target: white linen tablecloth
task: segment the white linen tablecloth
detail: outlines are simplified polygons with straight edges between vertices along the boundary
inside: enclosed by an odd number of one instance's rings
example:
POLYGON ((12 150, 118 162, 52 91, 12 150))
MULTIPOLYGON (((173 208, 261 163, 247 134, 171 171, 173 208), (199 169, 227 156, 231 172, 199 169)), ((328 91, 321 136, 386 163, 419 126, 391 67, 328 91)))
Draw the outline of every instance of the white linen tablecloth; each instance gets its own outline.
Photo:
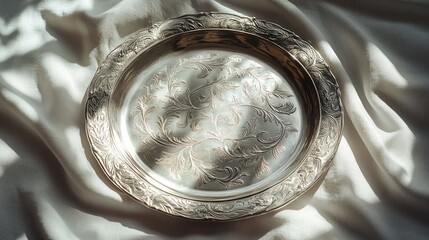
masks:
POLYGON ((197 0, 182 1, 164 0, 98 0, 0 0, 0 239, 280 239, 429 239, 429 29, 429 2, 422 0, 342 0, 303 1, 197 0), (306 204, 297 204, 267 215, 228 223, 197 222, 180 219, 164 215, 137 204, 110 184, 91 155, 84 130, 83 106, 85 92, 98 66, 110 51, 136 30, 169 18, 204 11, 217 11, 257 17, 277 23, 293 31, 312 44, 328 62, 340 85, 345 112, 345 124, 343 137, 332 167, 317 191, 308 198, 306 204))

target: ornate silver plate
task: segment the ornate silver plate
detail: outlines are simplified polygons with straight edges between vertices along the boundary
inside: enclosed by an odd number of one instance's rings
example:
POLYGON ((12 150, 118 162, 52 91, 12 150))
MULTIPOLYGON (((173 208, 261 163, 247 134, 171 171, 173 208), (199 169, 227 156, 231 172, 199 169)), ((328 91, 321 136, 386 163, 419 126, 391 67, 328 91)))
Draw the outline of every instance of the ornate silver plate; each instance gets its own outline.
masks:
POLYGON ((195 219, 231 220, 267 212, 285 205, 307 190, 326 172, 337 149, 341 136, 343 121, 339 90, 335 79, 321 56, 307 43, 291 32, 275 24, 253 18, 217 13, 203 13, 195 15, 188 15, 166 21, 135 33, 109 54, 97 71, 88 91, 86 107, 86 131, 93 154, 110 180, 120 189, 139 202, 149 207, 177 216, 195 219))

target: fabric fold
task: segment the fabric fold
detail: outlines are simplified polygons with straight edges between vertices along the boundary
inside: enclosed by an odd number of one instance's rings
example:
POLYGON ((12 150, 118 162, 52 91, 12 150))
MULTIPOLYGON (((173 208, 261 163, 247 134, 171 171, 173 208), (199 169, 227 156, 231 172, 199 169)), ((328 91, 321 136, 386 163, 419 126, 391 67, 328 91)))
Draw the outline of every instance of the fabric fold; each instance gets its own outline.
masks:
POLYGON ((49 0, 27 1, 7 1, 0 8, 0 193, 0 239, 35 238, 68 239, 303 239, 424 239, 428 237, 429 189, 428 136, 429 72, 426 58, 429 54, 428 5, 425 1, 339 1, 335 0, 315 1, 302 0, 286 1, 279 0, 259 1, 202 0, 164 1, 159 0, 59 1, 49 0), (229 223, 195 222, 168 216, 139 205, 119 191, 104 174, 90 151, 84 128, 84 108, 86 90, 96 70, 108 54, 133 32, 170 18, 203 11, 216 11, 256 17, 274 22, 296 33, 315 47, 329 64, 340 86, 345 113, 344 135, 332 167, 318 190, 308 194, 305 204, 291 206, 267 215, 229 223))

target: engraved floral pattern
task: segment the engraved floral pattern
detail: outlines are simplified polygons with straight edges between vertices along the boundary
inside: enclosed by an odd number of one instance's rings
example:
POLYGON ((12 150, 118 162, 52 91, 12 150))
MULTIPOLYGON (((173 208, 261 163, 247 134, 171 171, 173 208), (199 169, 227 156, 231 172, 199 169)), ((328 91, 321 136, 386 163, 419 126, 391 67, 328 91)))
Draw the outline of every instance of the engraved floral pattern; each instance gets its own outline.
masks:
MULTIPOLYGON (((282 115, 292 115, 296 110, 294 103, 288 100, 293 97, 290 91, 279 85, 275 80, 282 81, 271 76, 262 66, 253 64, 249 66, 238 65, 242 60, 239 56, 219 57, 215 54, 206 55, 183 59, 173 66, 165 66, 159 73, 154 76, 144 88, 131 115, 139 120, 135 125, 135 132, 138 136, 143 137, 143 146, 150 145, 153 152, 165 148, 173 151, 162 150, 155 159, 156 164, 168 165, 172 176, 179 180, 184 173, 190 173, 197 178, 197 186, 201 186, 210 182, 216 182, 227 188, 244 183, 243 179, 253 173, 258 177, 265 173, 269 168, 268 155, 278 158, 284 148, 282 141, 290 134, 297 131, 282 115), (189 90, 187 82, 180 78, 179 72, 190 68, 200 84, 189 90), (159 101, 157 92, 165 92, 165 96, 160 97, 164 100, 162 108, 164 112, 159 116, 154 113, 159 101), (172 128, 188 129, 196 134, 192 136, 176 136, 172 128), (224 124, 230 127, 242 126, 239 134, 223 129, 224 124), (156 130, 147 124, 152 120, 157 122, 156 130), (276 131, 271 134, 260 128, 264 126, 276 131), (253 115, 242 120, 246 111, 253 115), (198 147, 204 144, 209 145, 210 149, 198 147), (200 127, 201 123, 205 124, 205 130, 200 127), (239 83, 232 79, 243 79, 239 83), (173 125, 175 118, 180 120, 173 125), (163 146, 154 148, 153 144, 163 146), (273 85, 272 89, 268 88, 269 84, 273 85), (240 95, 235 94, 237 89, 240 95)), ((152 157, 149 150, 144 150, 142 155, 152 157)))
POLYGON ((219 13, 202 13, 194 15, 189 15, 156 24, 149 28, 135 33, 128 38, 125 42, 112 52, 100 66, 88 90, 88 98, 86 106, 86 131, 92 152, 106 174, 113 183, 133 198, 149 207, 177 216, 196 219, 230 220, 267 212, 278 208, 292 201, 300 195, 311 186, 327 171, 341 139, 343 119, 340 95, 336 81, 322 57, 306 42, 291 32, 277 25, 253 18, 219 13), (321 131, 317 135, 316 141, 310 148, 309 154, 303 159, 303 163, 295 171, 280 182, 256 194, 231 200, 213 202, 195 200, 172 195, 151 184, 134 171, 125 161, 126 157, 116 150, 110 133, 112 129, 107 115, 108 107, 114 84, 119 78, 122 71, 139 53, 148 48, 158 40, 180 33, 203 28, 208 28, 221 30, 226 29, 244 31, 269 40, 279 45, 298 60, 306 69, 314 82, 319 93, 319 100, 321 104, 321 131))

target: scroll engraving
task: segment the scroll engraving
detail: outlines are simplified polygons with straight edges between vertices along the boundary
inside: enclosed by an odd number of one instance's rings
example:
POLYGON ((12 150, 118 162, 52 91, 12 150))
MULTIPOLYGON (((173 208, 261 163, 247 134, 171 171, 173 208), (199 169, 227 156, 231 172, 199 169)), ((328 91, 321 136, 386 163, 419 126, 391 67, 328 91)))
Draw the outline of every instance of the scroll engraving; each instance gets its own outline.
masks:
MULTIPOLYGON (((316 50, 293 33, 275 24, 252 18, 220 13, 202 13, 194 15, 189 15, 157 24, 147 29, 135 33, 125 42, 112 52, 100 66, 89 88, 86 110, 86 131, 94 156, 113 183, 135 199, 149 207, 178 216, 196 219, 230 220, 267 212, 282 206, 293 200, 311 186, 322 174, 326 172, 338 146, 341 138, 343 119, 340 95, 336 81, 325 62, 316 50), (205 201, 181 197, 170 194, 154 186, 134 171, 114 147, 113 140, 110 134, 112 127, 107 114, 108 110, 107 105, 110 100, 114 85, 118 81, 120 74, 130 62, 144 50, 151 47, 157 41, 182 32, 192 31, 207 28, 214 30, 226 30, 246 32, 266 39, 280 46, 297 59, 305 68, 315 83, 321 105, 321 130, 302 164, 294 172, 278 183, 258 193, 240 198, 223 201, 205 201)), ((177 108, 182 115, 180 123, 189 128, 192 122, 195 130, 198 130, 199 122, 194 119, 195 112, 188 110, 181 110, 192 103, 195 107, 203 106, 207 99, 203 97, 197 97, 187 101, 183 94, 178 94, 175 100, 173 93, 171 101, 178 100, 178 107, 172 103, 169 111, 173 114, 177 108), (196 106, 195 101, 199 102, 196 106)), ((225 167, 226 175, 240 176, 234 179, 220 178, 216 181, 225 180, 232 183, 244 179, 236 169, 225 167)), ((292 111, 293 107, 286 105, 277 105, 267 108, 277 116, 283 112, 292 111)), ((265 113, 252 110, 258 117, 269 121, 271 115, 265 113)), ((213 88, 211 92, 212 97, 227 98, 226 93, 223 97, 221 93, 229 92, 224 89, 217 94, 213 88)), ((175 84, 170 84, 171 94, 180 89, 180 81, 175 84)), ((147 103, 140 110, 149 114, 152 110, 147 103)), ((242 133, 252 132, 252 124, 249 120, 248 130, 242 129, 242 133)), ((201 67, 200 74, 204 75, 207 69, 201 67)), ((147 128, 156 137, 159 133, 147 128)), ((142 95, 141 102, 148 101, 144 99, 146 95, 142 95)), ((175 142, 173 135, 168 141, 175 142)), ((235 147, 233 154, 240 153, 235 147)), ((235 85, 226 87, 235 90, 235 85)), ((252 93, 248 97, 258 97, 252 93)), ((168 121, 164 121, 164 125, 168 127, 168 121)), ((203 156, 194 156, 199 160, 203 156)), ((158 161, 163 163, 163 156, 158 161)), ((167 156, 165 159, 174 159, 167 156)), ((185 163, 184 170, 188 167, 185 163)))
POLYGON ((176 179, 180 179, 184 174, 189 173, 196 178, 197 188, 211 182, 215 182, 227 188, 244 183, 244 179, 250 175, 259 177, 268 170, 270 157, 278 158, 284 149, 284 139, 297 130, 283 115, 292 115, 296 110, 294 103, 288 99, 294 97, 289 90, 278 84, 282 82, 263 67, 254 62, 250 66, 239 65, 242 61, 240 56, 221 57, 214 54, 208 54, 183 59, 173 66, 166 66, 149 81, 142 91, 131 114, 137 121, 134 126, 135 132, 142 140, 142 156, 152 157, 151 151, 158 151, 158 158, 146 160, 169 166, 170 174, 176 179), (194 81, 181 79, 181 72, 191 73, 194 81), (190 136, 179 136, 180 129, 191 132, 190 136), (155 109, 162 100, 161 114, 155 109), (149 126, 148 122, 157 122, 156 127, 149 126), (270 133, 263 129, 271 129, 270 133), (149 144, 151 148, 144 148, 149 144), (158 145, 163 147, 153 147, 158 145))

